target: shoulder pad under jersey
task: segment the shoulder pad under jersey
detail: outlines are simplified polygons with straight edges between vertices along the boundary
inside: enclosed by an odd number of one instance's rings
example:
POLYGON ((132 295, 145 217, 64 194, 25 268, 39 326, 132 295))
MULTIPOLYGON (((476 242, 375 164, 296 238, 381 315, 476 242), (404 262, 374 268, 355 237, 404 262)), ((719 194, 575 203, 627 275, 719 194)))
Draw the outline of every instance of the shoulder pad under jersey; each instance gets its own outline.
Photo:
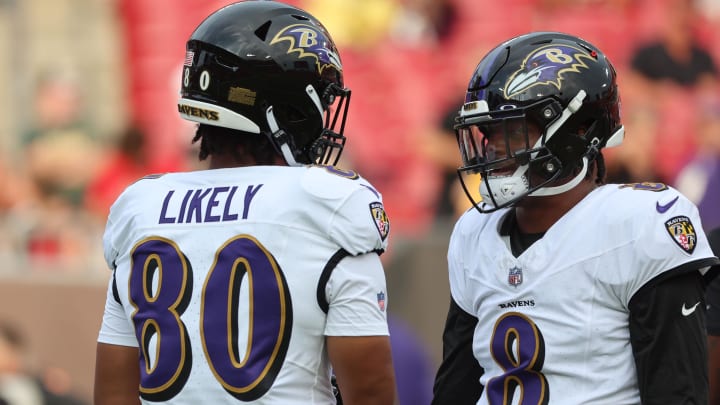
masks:
POLYGON ((383 252, 387 247, 390 225, 389 219, 382 202, 382 195, 365 179, 355 172, 350 170, 344 170, 331 166, 309 166, 301 182, 302 189, 313 197, 315 202, 332 210, 328 225, 329 236, 343 248, 353 255, 374 251, 383 252))

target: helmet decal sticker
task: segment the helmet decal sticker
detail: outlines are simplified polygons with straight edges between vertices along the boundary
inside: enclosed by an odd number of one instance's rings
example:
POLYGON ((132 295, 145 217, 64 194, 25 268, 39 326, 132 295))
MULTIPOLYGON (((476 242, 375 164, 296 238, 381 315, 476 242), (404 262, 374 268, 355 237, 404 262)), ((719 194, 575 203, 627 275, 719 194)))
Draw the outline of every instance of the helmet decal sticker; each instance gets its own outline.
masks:
POLYGON ((193 65, 194 56, 194 52, 192 51, 186 51, 186 55, 184 61, 183 66, 189 67, 193 65))
POLYGON ((190 69, 187 67, 185 67, 183 73, 183 87, 188 87, 190 84, 190 69))
POLYGON ((676 216, 665 222, 666 229, 675 243, 687 253, 692 254, 696 246, 697 236, 695 228, 688 217, 684 216, 676 216))
POLYGON ((211 80, 209 71, 205 70, 203 71, 202 71, 199 77, 199 86, 201 90, 205 91, 209 88, 211 80))
POLYGON ((200 118, 201 119, 209 121, 220 121, 220 112, 210 109, 201 108, 191 105, 186 104, 181 102, 182 103, 178 103, 178 111, 181 115, 200 118))
POLYGON ((299 53, 298 58, 310 57, 315 59, 318 71, 321 74, 326 67, 333 67, 339 71, 342 71, 342 67, 338 53, 334 50, 327 47, 331 42, 323 30, 315 26, 307 24, 295 24, 287 27, 277 33, 270 43, 272 45, 285 41, 290 43, 287 53, 299 53))
POLYGON ((587 61, 595 63, 597 54, 593 51, 589 53, 584 48, 567 45, 555 44, 538 48, 527 56, 523 61, 520 69, 511 75, 504 89, 505 98, 509 98, 530 88, 543 85, 553 85, 560 91, 565 73, 578 73, 583 69, 589 69, 587 61))
POLYGON ((244 88, 240 87, 230 87, 228 97, 228 101, 251 106, 254 106, 256 101, 257 93, 249 89, 244 88))

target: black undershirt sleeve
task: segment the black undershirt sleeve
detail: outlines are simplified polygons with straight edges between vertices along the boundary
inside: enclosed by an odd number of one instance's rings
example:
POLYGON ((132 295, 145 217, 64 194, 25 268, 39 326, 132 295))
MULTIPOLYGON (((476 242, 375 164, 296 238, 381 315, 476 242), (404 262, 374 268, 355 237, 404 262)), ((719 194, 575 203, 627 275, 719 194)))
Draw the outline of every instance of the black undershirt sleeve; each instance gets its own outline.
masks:
MULTIPOLYGON (((715 265, 704 276, 708 284, 705 294, 708 309, 707 316, 707 331, 710 336, 720 336, 720 276, 717 275, 720 273, 720 265, 715 265)), ((708 232, 707 237, 715 256, 720 257, 720 226, 708 232)))
MULTIPOLYGON (((714 336, 720 336, 720 277, 715 277, 708 286, 705 295, 708 309, 707 318, 707 334, 714 336)), ((716 270, 720 272, 720 269, 716 270)))
POLYGON ((449 310, 443 334, 443 358, 436 375, 434 384, 432 405, 474 405, 480 397, 483 387, 478 380, 484 372, 473 355, 472 344, 474 332, 478 319, 464 311, 451 299, 449 310))
POLYGON ((629 304, 630 315, 629 322, 630 337, 636 365, 641 401, 643 405, 690 404, 708 404, 708 373, 707 358, 706 313, 704 297, 704 281, 698 271, 687 271, 669 276, 662 276, 649 282, 634 294, 629 304))

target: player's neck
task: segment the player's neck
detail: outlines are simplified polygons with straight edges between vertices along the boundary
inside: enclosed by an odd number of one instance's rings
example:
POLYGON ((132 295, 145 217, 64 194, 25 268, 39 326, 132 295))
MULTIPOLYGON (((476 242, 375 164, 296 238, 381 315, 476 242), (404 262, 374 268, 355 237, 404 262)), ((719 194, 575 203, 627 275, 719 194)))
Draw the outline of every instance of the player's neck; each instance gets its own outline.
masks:
POLYGON ((593 181, 584 181, 574 188, 564 193, 555 196, 533 197, 529 197, 520 202, 515 208, 518 226, 521 231, 525 233, 541 233, 545 232, 583 199, 594 190, 597 186, 593 181))

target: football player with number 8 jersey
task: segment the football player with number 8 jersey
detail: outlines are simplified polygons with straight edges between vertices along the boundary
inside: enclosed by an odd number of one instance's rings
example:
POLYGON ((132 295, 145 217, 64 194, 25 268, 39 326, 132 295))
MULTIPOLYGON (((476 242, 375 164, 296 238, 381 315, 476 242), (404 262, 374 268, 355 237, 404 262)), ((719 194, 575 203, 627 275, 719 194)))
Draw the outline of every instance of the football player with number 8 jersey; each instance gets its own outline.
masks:
POLYGON ((355 172, 335 167, 345 144, 344 128, 350 92, 344 85, 340 57, 327 31, 316 18, 304 11, 275 1, 250 0, 225 6, 207 17, 195 30, 187 43, 178 111, 182 117, 199 125, 193 142, 200 142, 199 159, 210 161, 208 170, 147 176, 126 189, 111 207, 104 236, 105 259, 112 270, 97 350, 94 404, 331 404, 338 400, 332 382, 335 377, 345 404, 392 404, 396 395, 386 313, 388 299, 384 272, 379 256, 387 247, 390 226, 379 191, 355 172))
POLYGON ((443 359, 436 376, 433 404, 504 404, 706 404, 708 399, 707 346, 705 332, 704 278, 709 267, 717 264, 699 220, 698 209, 675 189, 660 183, 606 184, 602 148, 618 146, 624 138, 616 71, 601 50, 580 38, 559 32, 535 32, 512 38, 490 51, 480 62, 472 76, 455 127, 463 165, 457 170, 474 207, 463 214, 452 232, 448 253, 451 301, 443 336, 443 359), (470 184, 479 184, 479 190, 469 190, 470 184))

